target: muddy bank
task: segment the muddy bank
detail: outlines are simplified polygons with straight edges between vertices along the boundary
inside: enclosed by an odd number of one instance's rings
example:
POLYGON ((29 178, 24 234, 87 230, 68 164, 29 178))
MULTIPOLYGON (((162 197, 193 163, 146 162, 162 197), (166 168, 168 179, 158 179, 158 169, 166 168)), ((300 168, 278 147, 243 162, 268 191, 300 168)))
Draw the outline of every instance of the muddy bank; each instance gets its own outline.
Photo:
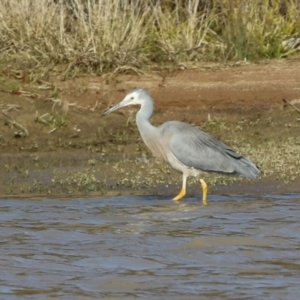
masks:
MULTIPOLYGON (((32 82, 25 76, 16 79, 14 70, 2 72, 0 84, 0 108, 2 112, 0 122, 0 178, 0 196, 51 196, 98 195, 110 193, 125 193, 176 194, 181 185, 181 176, 159 161, 153 158, 144 145, 139 136, 135 123, 135 114, 138 108, 128 108, 103 118, 99 117, 103 111, 123 98, 127 91, 135 87, 147 88, 155 98, 156 109, 152 121, 156 126, 168 120, 178 120, 191 123, 225 142, 242 154, 248 157, 260 167, 262 174, 257 180, 251 182, 242 179, 215 175, 206 177, 211 192, 222 193, 252 193, 292 192, 300 189, 299 178, 300 156, 299 115, 292 107, 283 107, 282 97, 292 100, 300 99, 300 59, 267 62, 263 64, 224 66, 202 65, 195 69, 179 70, 171 70, 166 76, 159 71, 149 70, 143 75, 131 74, 127 75, 123 74, 99 77, 84 77, 62 82, 51 76, 47 82, 32 82)), ((199 194, 198 183, 191 181, 189 193, 199 194)))

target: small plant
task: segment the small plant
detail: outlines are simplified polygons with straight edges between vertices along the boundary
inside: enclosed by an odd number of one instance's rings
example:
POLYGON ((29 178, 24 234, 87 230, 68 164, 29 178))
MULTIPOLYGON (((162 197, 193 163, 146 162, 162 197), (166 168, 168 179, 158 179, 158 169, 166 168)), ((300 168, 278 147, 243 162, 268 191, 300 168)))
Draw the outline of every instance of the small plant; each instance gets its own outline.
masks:
POLYGON ((41 123, 47 125, 51 127, 51 130, 47 133, 51 133, 61 128, 65 125, 67 121, 67 117, 66 114, 61 113, 61 114, 56 113, 52 113, 52 114, 47 113, 41 116, 40 116, 38 112, 36 112, 35 117, 35 122, 41 123))
POLYGON ((62 114, 54 114, 56 115, 52 115, 48 122, 49 125, 52 129, 48 132, 51 133, 59 129, 65 125, 66 123, 66 116, 62 114))
POLYGON ((88 162, 90 165, 95 166, 97 162, 97 160, 95 159, 89 159, 88 162))
POLYGON ((67 188, 75 188, 78 190, 86 192, 93 191, 97 191, 102 189, 102 185, 95 175, 95 170, 86 169, 79 172, 75 172, 66 174, 55 174, 52 180, 52 183, 57 183, 61 185, 62 187, 67 188))

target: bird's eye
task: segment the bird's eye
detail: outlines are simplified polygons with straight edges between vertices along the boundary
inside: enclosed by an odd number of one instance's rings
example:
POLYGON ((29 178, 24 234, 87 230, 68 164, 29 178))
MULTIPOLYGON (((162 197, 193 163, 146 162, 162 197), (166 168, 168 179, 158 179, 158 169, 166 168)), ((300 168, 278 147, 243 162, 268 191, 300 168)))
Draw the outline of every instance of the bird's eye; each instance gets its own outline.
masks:
POLYGON ((131 100, 135 99, 133 98, 135 97, 131 97, 131 100))

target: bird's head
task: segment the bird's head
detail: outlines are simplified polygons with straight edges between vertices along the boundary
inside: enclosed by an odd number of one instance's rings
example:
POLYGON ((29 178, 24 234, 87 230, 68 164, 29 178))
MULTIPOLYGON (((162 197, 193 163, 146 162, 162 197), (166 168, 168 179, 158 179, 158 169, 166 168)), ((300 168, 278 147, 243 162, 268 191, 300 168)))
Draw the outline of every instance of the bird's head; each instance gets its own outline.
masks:
POLYGON ((144 100, 143 94, 144 96, 149 94, 146 91, 142 89, 134 89, 126 95, 124 99, 119 103, 102 114, 105 115, 106 115, 120 108, 131 105, 142 105, 144 100))

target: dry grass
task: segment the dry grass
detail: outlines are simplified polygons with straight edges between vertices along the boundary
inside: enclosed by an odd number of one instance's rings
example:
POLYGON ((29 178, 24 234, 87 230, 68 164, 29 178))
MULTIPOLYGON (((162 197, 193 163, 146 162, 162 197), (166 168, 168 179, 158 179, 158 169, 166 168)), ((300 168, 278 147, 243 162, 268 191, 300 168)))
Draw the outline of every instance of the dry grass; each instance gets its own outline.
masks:
POLYGON ((221 12, 216 29, 217 32, 222 32, 222 40, 225 46, 221 55, 229 59, 249 60, 265 58, 279 58, 287 55, 295 51, 295 49, 287 48, 283 48, 283 42, 289 38, 299 35, 300 23, 299 15, 300 11, 300 6, 299 2, 294 0, 276 1, 256 0, 251 2, 244 0, 236 1, 226 0, 220 2, 221 8, 221 12))
POLYGON ((160 6, 156 6, 153 11, 156 27, 154 30, 157 49, 156 49, 155 53, 160 52, 163 54, 161 58, 162 60, 166 59, 172 61, 185 60, 189 61, 197 60, 199 57, 199 53, 203 54, 208 42, 206 41, 210 27, 214 19, 213 10, 200 12, 198 10, 200 0, 196 0, 194 1, 188 1, 189 5, 183 10, 181 6, 175 1, 176 5, 173 10, 167 10, 160 6))
POLYGON ((101 73, 111 71, 124 66, 140 68, 152 62, 174 62, 207 60, 254 59, 280 57, 289 54, 295 50, 282 47, 282 42, 289 38, 296 37, 300 30, 300 8, 297 0, 255 0, 250 2, 245 0, 205 1, 201 0, 171 1, 138 0, 134 1, 114 0, 74 0, 64 1, 42 0, 2 0, 0 4, 0 60, 4 63, 9 62, 28 63, 38 69, 52 69, 57 65, 64 66, 63 79, 78 72, 101 73))
POLYGON ((58 63, 68 65, 64 75, 77 69, 88 71, 96 71, 100 73, 108 69, 113 69, 122 65, 130 64, 143 60, 141 50, 149 25, 152 21, 149 13, 149 9, 145 9, 139 5, 138 1, 134 4, 124 4, 123 0, 107 1, 103 0, 95 1, 87 1, 75 0, 67 1, 39 0, 26 0, 20 1, 0 1, 0 42, 2 53, 11 58, 16 57, 22 59, 26 58, 30 61, 45 65, 58 63))

